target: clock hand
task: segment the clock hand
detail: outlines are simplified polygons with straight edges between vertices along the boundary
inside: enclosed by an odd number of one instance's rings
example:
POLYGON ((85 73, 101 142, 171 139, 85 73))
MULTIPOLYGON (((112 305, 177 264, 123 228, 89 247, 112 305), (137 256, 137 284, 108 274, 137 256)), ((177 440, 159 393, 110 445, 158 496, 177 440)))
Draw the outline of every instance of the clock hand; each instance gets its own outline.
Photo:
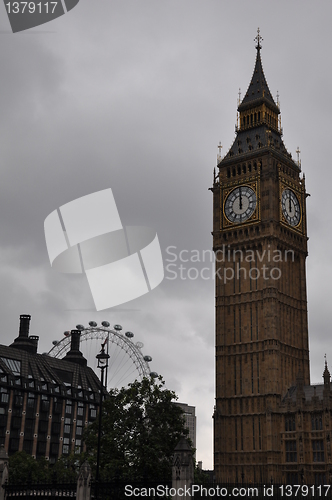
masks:
POLYGON ((291 203, 291 198, 289 195, 289 212, 291 213, 292 212, 291 203))
POLYGON ((240 199, 239 202, 240 200, 240 204, 239 207, 241 211, 242 209, 242 194, 241 187, 238 189, 240 189, 239 193, 240 191, 240 199))

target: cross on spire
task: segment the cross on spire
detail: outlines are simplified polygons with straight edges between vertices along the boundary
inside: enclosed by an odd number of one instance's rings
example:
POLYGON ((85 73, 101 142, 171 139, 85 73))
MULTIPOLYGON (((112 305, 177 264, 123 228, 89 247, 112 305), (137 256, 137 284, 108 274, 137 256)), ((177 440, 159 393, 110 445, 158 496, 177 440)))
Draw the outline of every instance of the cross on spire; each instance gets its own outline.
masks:
POLYGON ((254 39, 254 41, 257 41, 256 48, 258 50, 260 50, 262 47, 260 42, 264 40, 263 39, 260 34, 260 28, 258 27, 257 31, 257 35, 254 39))

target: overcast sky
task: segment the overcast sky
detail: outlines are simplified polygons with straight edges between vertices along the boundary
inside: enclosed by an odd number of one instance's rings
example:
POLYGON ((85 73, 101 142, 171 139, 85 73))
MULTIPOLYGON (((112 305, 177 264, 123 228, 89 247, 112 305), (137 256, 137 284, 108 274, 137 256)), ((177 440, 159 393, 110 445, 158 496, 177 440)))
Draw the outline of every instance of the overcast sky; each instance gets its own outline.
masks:
MULTIPOLYGON (((51 269, 45 245, 43 223, 46 216, 64 203, 105 188, 112 188, 123 225, 148 225, 157 231, 164 258, 169 258, 167 247, 201 252, 212 248, 212 205, 211 184, 219 140, 225 155, 233 140, 239 87, 244 95, 251 78, 256 56, 254 39, 259 25, 263 39, 262 59, 265 74, 273 97, 279 91, 285 144, 295 159, 299 145, 309 198, 307 202, 309 246, 309 257, 307 261, 311 380, 320 383, 324 365, 324 352, 332 365, 331 327, 332 237, 331 187, 332 183, 331 146, 331 87, 332 4, 328 1, 315 2, 302 0, 292 2, 200 0, 82 0, 72 11, 52 22, 25 32, 12 34, 4 6, 0 7, 1 66, 0 97, 0 279, 1 342, 8 345, 17 335, 19 314, 32 314, 31 333, 40 336, 40 352, 50 350, 52 341, 79 323, 107 320, 135 333, 136 339, 144 342, 144 353, 152 355, 151 369, 163 375, 169 388, 177 392, 181 401, 197 407, 197 460, 203 460, 203 468, 212 468, 212 417, 214 402, 214 280, 166 279, 175 276, 167 271, 163 283, 150 293, 118 308, 96 313, 85 276, 60 275, 51 269)), ((187 268, 212 267, 209 262, 192 264, 182 263, 187 268)))

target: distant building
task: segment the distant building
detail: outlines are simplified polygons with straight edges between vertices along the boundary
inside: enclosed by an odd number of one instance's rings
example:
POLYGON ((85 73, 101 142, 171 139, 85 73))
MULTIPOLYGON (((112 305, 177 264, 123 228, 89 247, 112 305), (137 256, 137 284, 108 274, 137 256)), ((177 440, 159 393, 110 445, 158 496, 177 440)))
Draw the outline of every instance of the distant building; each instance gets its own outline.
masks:
POLYGON ((196 448, 196 424, 195 407, 193 406, 189 406, 188 404, 184 403, 180 403, 176 402, 175 404, 178 406, 183 410, 185 418, 185 424, 189 431, 189 437, 191 440, 193 444, 194 448, 196 448))
POLYGON ((4 443, 5 449, 9 455, 23 450, 35 457, 45 457, 53 463, 60 455, 83 451, 82 435, 84 427, 96 419, 98 407, 100 382, 96 374, 87 365, 87 361, 80 351, 80 330, 71 330, 71 349, 63 359, 57 359, 44 354, 37 354, 38 336, 29 336, 30 315, 20 315, 19 335, 10 346, 0 345, 0 445, 4 443))

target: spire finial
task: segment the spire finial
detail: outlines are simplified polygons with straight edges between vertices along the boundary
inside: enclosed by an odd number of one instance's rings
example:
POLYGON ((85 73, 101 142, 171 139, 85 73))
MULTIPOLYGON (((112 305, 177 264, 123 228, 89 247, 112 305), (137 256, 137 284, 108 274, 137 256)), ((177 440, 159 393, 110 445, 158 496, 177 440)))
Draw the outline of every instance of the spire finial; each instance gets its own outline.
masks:
POLYGON ((325 360, 325 368, 327 368, 327 359, 326 352, 324 356, 325 360))
POLYGON ((257 31, 257 35, 254 39, 254 41, 257 41, 256 48, 259 51, 262 47, 260 42, 264 40, 263 39, 260 34, 260 28, 258 27, 257 31))
POLYGON ((222 158, 221 153, 222 149, 221 140, 218 145, 218 151, 217 160, 217 164, 219 164, 222 158))
MULTIPOLYGON (((301 152, 298 146, 296 151, 297 157, 297 164, 299 168, 300 170, 301 168, 301 163, 300 154, 301 152)), ((325 353, 325 357, 326 359, 326 355, 325 353)))

